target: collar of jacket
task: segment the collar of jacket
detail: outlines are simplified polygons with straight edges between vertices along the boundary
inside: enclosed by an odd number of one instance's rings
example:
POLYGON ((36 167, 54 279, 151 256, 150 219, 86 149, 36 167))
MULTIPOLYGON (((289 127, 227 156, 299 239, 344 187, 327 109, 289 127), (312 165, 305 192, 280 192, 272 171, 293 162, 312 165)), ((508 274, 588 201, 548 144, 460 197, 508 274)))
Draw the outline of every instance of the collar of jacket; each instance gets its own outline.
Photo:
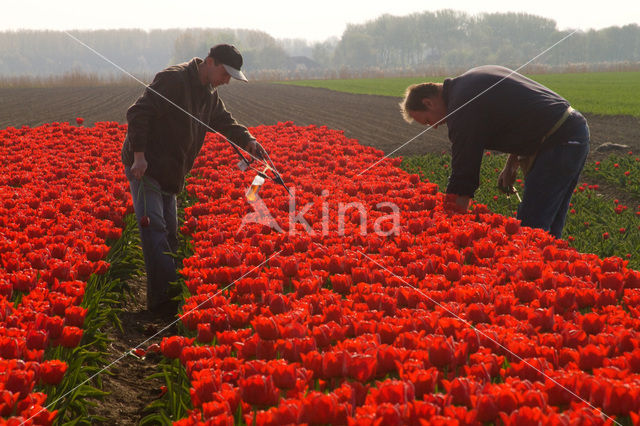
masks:
POLYGON ((449 94, 451 86, 452 78, 445 78, 443 82, 442 95, 445 105, 448 111, 449 103, 449 94))
POLYGON ((214 94, 216 90, 213 86, 209 83, 203 86, 199 78, 199 72, 198 68, 200 64, 204 62, 202 58, 195 57, 189 62, 187 67, 191 83, 194 89, 205 90, 210 94, 214 94))

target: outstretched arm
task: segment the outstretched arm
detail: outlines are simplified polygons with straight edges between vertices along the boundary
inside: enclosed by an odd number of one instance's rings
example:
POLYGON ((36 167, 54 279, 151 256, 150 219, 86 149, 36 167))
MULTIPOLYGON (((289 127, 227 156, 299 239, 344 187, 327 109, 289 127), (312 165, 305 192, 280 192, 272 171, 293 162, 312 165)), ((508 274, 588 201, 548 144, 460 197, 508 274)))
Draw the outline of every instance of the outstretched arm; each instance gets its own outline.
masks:
POLYGON ((515 181, 519 164, 518 163, 518 156, 515 154, 510 154, 504 167, 498 178, 498 186, 503 192, 508 193, 513 192, 513 185, 515 181))
POLYGON ((258 154, 259 148, 256 143, 254 138, 245 126, 238 123, 226 109, 224 104, 220 98, 218 98, 209 123, 210 127, 221 134, 230 141, 251 153, 253 155, 258 154))

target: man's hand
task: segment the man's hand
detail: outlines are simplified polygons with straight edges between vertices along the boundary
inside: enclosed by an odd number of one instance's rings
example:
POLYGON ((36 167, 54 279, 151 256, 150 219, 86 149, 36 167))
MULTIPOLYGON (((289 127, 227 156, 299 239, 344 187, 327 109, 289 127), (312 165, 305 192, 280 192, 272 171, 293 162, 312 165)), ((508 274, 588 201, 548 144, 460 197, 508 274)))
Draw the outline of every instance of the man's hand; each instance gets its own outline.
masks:
POLYGON ((148 166, 148 164, 144 155, 144 152, 134 152, 134 161, 131 167, 131 173, 137 180, 141 180, 145 173, 148 166))
POLYGON ((471 197, 468 196, 458 195, 455 200, 456 205, 463 211, 467 211, 468 210, 471 197))
POLYGON ((503 170, 501 172, 498 178, 498 188, 502 191, 506 193, 514 193, 513 186, 516 178, 518 166, 517 155, 511 154, 508 159, 503 170))
POLYGON ((262 146, 255 140, 251 140, 246 146, 246 150, 254 157, 261 160, 265 158, 266 156, 266 152, 262 146))

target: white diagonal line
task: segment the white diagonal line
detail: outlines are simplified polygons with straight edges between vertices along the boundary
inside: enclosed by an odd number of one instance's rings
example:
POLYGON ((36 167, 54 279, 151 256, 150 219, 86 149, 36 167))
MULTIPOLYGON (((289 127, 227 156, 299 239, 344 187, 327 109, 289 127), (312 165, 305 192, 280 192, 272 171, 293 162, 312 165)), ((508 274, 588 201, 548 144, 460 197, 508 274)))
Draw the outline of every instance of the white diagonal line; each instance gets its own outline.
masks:
MULTIPOLYGON (((66 31, 62 31, 71 38, 91 51, 98 56, 141 84, 154 93, 162 98, 199 123, 204 126, 210 131, 219 135, 230 144, 245 152, 255 160, 261 162, 262 160, 257 158, 251 153, 245 150, 205 123, 163 95, 147 85, 136 77, 88 45, 66 31)), ((51 403, 43 407, 29 418, 22 422, 21 425, 32 419, 45 409, 47 409, 62 399, 66 398, 70 394, 80 387, 93 379, 120 361, 131 352, 127 351, 118 358, 67 392, 51 403)), ((139 344, 136 347, 143 345, 169 328, 174 324, 192 311, 230 287, 245 276, 265 263, 272 258, 278 255, 282 251, 278 251, 263 262, 256 266, 239 278, 207 299, 191 310, 183 314, 162 329, 139 344)))
POLYGON ((478 328, 473 327, 473 325, 453 312, 437 301, 433 299, 419 289, 410 284, 403 278, 394 273, 385 266, 381 264, 374 259, 359 250, 354 250, 346 249, 356 253, 360 254, 381 268, 388 272, 393 276, 399 279, 406 285, 454 317, 473 330, 497 345, 514 357, 539 373, 547 379, 551 381, 555 384, 592 408, 600 412, 602 416, 609 420, 611 420, 618 425, 622 426, 623 425, 607 415, 600 409, 594 406, 589 402, 584 399, 568 388, 564 386, 541 370, 531 364, 525 359, 516 354, 502 344, 491 337, 478 328))
MULTIPOLYGON (((257 269, 276 256, 280 254, 282 250, 281 250, 273 254, 258 265, 255 266, 240 277, 235 280, 228 285, 209 297, 187 312, 183 314, 160 330, 145 340, 139 343, 135 347, 137 348, 142 346, 171 327, 174 324, 190 313, 199 308, 207 302, 232 286, 238 281, 245 277, 257 269)), ((29 418, 19 424, 23 425, 27 423, 45 409, 48 409, 59 401, 67 397, 77 389, 90 381, 119 362, 131 352, 130 350, 125 352, 118 358, 92 375, 70 390, 49 404, 43 407, 29 418)))
MULTIPOLYGON (((204 126, 212 132, 218 134, 226 141, 244 151, 256 160, 261 161, 252 155, 200 120, 164 96, 148 86, 143 82, 80 40, 65 31, 68 36, 87 48, 97 55, 153 92, 204 126)), ((574 34, 577 30, 571 33, 515 70, 505 77, 450 113, 436 124, 429 127, 394 150, 358 174, 360 176, 379 163, 429 130, 466 105, 533 61, 574 34)), ((167 329, 194 310, 198 308, 211 299, 227 289, 272 258, 280 254, 279 251, 224 288, 213 295, 188 312, 184 313, 170 324, 138 345, 141 346, 167 329)), ((538 369, 480 330, 475 330, 533 369, 594 409, 600 411, 600 410, 538 369)), ((472 325, 429 297, 420 290, 414 287, 379 263, 362 252, 350 250, 355 253, 359 253, 396 277, 404 283, 467 325, 472 327, 472 325)), ((88 382, 124 358, 130 352, 126 352, 119 358, 81 383, 78 387, 88 382)), ((28 421, 34 417, 41 411, 67 396, 77 388, 76 387, 63 395, 55 401, 43 408, 26 421, 28 421)), ((607 419, 612 418, 601 412, 607 419)), ((613 420, 618 425, 619 423, 613 420)))
POLYGON ((90 46, 66 31, 62 31, 68 36, 107 62, 112 65, 125 74, 129 76, 155 94, 159 96, 166 101, 200 124, 205 127, 211 132, 217 134, 230 144, 243 151, 256 161, 261 162, 263 161, 235 143, 219 132, 214 129, 204 122, 154 89, 133 75, 117 64, 110 60, 90 46))
POLYGON ((522 65, 515 70, 513 70, 507 75, 471 99, 448 114, 440 120, 419 133, 415 136, 404 143, 372 164, 356 175, 359 176, 363 174, 393 154, 431 129, 446 121, 447 118, 479 97, 512 75, 544 54, 576 33, 579 30, 575 30, 569 34, 522 65))
MULTIPOLYGON (((473 325, 430 297, 419 289, 415 287, 389 269, 361 251, 347 248, 348 251, 361 255, 403 282, 407 286, 433 303, 441 308, 453 317, 459 320, 473 330, 497 345, 514 357, 539 373, 547 379, 548 379, 595 410, 600 412, 602 416, 613 421, 620 426, 623 426, 614 419, 605 414, 602 410, 594 406, 569 389, 564 386, 537 368, 485 333, 477 328, 473 327, 473 325)), ((313 243, 328 253, 328 248, 319 243, 315 242, 313 243)))

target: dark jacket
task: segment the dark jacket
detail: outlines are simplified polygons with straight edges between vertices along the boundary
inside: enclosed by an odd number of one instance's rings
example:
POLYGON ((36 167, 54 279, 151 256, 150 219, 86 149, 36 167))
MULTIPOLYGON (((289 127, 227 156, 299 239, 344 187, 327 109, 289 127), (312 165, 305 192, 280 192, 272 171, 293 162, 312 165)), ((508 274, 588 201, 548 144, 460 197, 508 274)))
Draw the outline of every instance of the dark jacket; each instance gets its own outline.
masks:
POLYGON ((147 174, 159 182, 163 190, 172 193, 179 193, 183 187, 185 177, 191 169, 195 159, 203 144, 206 132, 211 130, 190 116, 195 117, 233 142, 244 148, 254 138, 245 127, 237 123, 226 109, 216 90, 209 85, 202 85, 198 76, 198 64, 202 63, 202 59, 194 58, 189 62, 172 66, 158 73, 139 99, 127 111, 128 130, 122 149, 122 161, 125 166, 131 166, 134 158, 133 152, 144 152, 148 165, 147 174), (159 93, 177 105, 172 104, 155 92, 159 93))
POLYGON ((506 68, 498 66, 481 66, 470 70, 458 77, 445 80, 443 84, 443 96, 449 115, 446 120, 450 139, 452 143, 452 169, 446 192, 472 197, 479 184, 480 167, 485 149, 521 155, 531 155, 537 151, 544 136, 564 114, 569 104, 564 98, 540 84, 506 68))

